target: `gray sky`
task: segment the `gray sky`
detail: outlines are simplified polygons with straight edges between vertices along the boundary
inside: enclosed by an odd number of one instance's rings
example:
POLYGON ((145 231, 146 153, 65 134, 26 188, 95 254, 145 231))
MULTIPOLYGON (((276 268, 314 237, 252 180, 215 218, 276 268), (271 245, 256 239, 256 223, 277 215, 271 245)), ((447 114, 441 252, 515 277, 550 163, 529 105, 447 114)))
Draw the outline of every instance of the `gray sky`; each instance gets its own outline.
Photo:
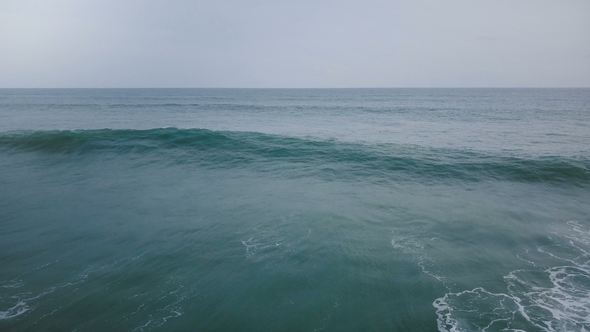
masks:
POLYGON ((56 1, 0 0, 0 87, 343 87, 590 87, 590 0, 500 0, 398 1, 394 0, 336 1, 199 0, 195 1, 112 0, 56 1))

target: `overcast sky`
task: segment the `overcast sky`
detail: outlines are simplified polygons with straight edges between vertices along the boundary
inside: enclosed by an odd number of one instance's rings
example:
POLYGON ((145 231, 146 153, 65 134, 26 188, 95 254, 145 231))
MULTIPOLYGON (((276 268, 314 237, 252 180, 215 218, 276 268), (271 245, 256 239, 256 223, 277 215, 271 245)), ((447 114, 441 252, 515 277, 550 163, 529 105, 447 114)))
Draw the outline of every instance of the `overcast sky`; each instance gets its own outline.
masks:
POLYGON ((192 1, 104 0, 56 1, 0 0, 0 87, 339 87, 590 87, 590 0, 492 0, 406 1, 398 0, 330 1, 202 0, 192 1))

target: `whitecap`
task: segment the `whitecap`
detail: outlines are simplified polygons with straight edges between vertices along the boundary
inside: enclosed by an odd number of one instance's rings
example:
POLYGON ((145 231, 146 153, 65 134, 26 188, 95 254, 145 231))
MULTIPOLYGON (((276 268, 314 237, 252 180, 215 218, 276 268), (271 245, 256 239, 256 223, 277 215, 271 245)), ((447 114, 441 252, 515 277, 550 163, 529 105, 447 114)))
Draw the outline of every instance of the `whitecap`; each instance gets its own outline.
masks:
POLYGON ((514 270, 504 277, 506 292, 491 292, 482 287, 456 292, 450 292, 432 302, 437 314, 437 323, 439 331, 524 331, 535 330, 552 332, 557 331, 590 331, 590 249, 590 232, 579 222, 572 221, 567 223, 571 229, 562 233, 555 232, 551 245, 541 246, 534 251, 526 250, 517 257, 533 266, 531 269, 514 270), (539 254, 547 256, 548 260, 541 260, 539 254), (546 262, 562 264, 550 266, 546 266, 546 262))

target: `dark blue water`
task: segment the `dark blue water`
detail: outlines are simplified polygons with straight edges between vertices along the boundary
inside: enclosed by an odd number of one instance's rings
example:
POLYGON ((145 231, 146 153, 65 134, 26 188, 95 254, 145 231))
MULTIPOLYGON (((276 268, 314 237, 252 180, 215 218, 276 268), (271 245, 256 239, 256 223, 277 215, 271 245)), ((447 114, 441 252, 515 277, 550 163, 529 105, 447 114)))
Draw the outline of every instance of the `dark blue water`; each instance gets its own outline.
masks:
POLYGON ((590 331, 590 89, 379 89, 339 90, 91 89, 87 90, 0 90, 0 330, 133 330, 229 330, 288 331, 343 330, 456 331, 590 331))

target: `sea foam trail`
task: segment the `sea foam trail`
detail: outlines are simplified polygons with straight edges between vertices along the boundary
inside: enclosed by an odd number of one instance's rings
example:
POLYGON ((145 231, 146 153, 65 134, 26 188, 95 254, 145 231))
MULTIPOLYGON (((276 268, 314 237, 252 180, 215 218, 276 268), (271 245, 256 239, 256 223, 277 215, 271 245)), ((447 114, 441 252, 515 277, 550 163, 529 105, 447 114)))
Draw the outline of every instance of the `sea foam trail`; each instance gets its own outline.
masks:
POLYGON ((8 308, 4 311, 0 311, 0 320, 8 319, 16 317, 21 315, 30 310, 30 308, 25 301, 19 300, 17 298, 17 302, 13 307, 9 308, 8 308))
POLYGON ((161 128, 148 130, 121 130, 29 131, 0 134, 0 152, 7 153, 35 152, 53 155, 60 154, 79 156, 88 156, 108 154, 127 155, 131 154, 168 162, 201 165, 206 167, 225 168, 247 167, 267 171, 288 167, 299 172, 292 172, 293 176, 331 176, 336 169, 343 178, 378 181, 413 181, 432 182, 449 180, 469 182, 487 180, 494 180, 539 183, 555 183, 579 186, 590 185, 590 160, 586 158, 572 158, 552 156, 529 158, 519 156, 486 154, 473 151, 426 148, 412 145, 348 143, 330 140, 291 137, 248 132, 220 132, 198 129, 161 128))
POLYGON ((512 271, 504 277, 507 291, 499 293, 489 291, 482 287, 456 292, 450 292, 435 300, 433 304, 436 309, 438 326, 440 331, 590 331, 590 259, 589 250, 590 232, 579 222, 572 221, 568 223, 572 228, 570 234, 557 234, 552 244, 536 248, 536 252, 549 257, 553 261, 562 264, 554 266, 545 266, 531 257, 526 257, 522 260, 532 265, 534 269, 524 269, 512 271))

